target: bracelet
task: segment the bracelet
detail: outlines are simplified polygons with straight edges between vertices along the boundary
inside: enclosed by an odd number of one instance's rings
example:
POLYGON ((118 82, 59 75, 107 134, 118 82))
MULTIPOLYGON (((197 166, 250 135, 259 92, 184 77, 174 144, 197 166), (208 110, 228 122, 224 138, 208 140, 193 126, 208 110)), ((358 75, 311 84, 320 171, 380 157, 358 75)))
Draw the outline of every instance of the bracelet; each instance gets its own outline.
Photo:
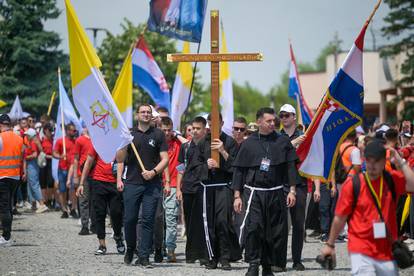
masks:
POLYGON ((234 197, 234 199, 240 199, 241 197, 239 195, 238 197, 234 197))
POLYGON ((331 243, 326 242, 326 245, 331 248, 334 249, 335 249, 335 245, 333 244, 329 244, 331 243))
POLYGON ((157 176, 158 172, 157 171, 154 167, 153 171, 154 171, 157 176))

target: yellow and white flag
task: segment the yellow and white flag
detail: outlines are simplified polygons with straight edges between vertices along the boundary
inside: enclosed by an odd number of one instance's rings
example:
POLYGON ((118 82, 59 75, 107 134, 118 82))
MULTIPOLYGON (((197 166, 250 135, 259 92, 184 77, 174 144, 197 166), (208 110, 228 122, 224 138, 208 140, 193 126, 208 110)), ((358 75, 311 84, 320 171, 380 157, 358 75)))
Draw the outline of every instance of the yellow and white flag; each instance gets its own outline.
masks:
POLYGON ((101 158, 108 163, 114 160, 115 156, 117 150, 127 145, 132 141, 132 137, 113 99, 99 70, 101 63, 87 36, 78 19, 70 0, 65 0, 68 29, 72 88, 72 92, 75 105, 86 124, 94 147, 101 158))
MULTIPOLYGON (((220 98, 221 112, 223 119, 224 124, 222 130, 224 132, 228 135, 232 136, 232 127, 234 119, 233 94, 232 80, 231 80, 228 62, 220 62, 220 75, 219 79, 220 85, 220 98)), ((223 26, 221 23, 222 44, 221 53, 227 53, 227 49, 225 35, 223 26)))
MULTIPOLYGON (((193 74, 192 64, 189 62, 180 62, 178 66, 177 72, 175 80, 172 94, 171 109, 171 117, 173 122, 173 126, 175 130, 180 130, 181 117, 187 107, 188 101, 191 85, 193 74)), ((183 53, 190 53, 190 47, 189 42, 184 42, 183 49, 183 53)))
POLYGON ((132 106, 132 92, 133 88, 132 79, 132 46, 125 60, 119 75, 112 93, 112 96, 122 116, 128 127, 128 128, 132 128, 133 121, 132 106))

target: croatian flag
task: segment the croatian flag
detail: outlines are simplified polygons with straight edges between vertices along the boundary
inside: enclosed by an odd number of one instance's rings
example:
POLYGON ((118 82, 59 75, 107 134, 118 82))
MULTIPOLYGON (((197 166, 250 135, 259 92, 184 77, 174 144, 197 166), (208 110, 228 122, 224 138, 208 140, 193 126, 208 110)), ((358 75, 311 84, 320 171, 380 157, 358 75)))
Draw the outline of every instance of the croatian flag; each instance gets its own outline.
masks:
POLYGON ((344 62, 329 87, 306 134, 307 134, 305 141, 301 144, 297 150, 297 154, 302 162, 299 167, 299 171, 303 176, 322 179, 326 181, 331 179, 340 145, 349 133, 362 123, 364 94, 363 89, 363 49, 364 37, 368 23, 368 21, 361 31, 344 62))
POLYGON ((149 50, 147 45, 143 37, 141 36, 134 49, 132 53, 133 82, 139 86, 148 93, 154 102, 157 106, 166 108, 170 111, 170 93, 168 85, 164 76, 149 50))
POLYGON ((296 100, 299 117, 299 124, 309 125, 311 122, 313 117, 313 113, 307 104, 304 98, 299 80, 296 62, 295 57, 293 51, 292 45, 290 43, 290 52, 291 60, 290 64, 289 83, 288 95, 296 100))

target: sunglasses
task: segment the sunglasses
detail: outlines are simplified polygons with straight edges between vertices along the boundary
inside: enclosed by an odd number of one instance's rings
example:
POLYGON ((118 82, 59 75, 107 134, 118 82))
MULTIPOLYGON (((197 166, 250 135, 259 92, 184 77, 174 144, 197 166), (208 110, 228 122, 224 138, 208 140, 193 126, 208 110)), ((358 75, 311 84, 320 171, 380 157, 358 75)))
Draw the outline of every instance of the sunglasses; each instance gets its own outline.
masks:
POLYGON ((246 128, 234 127, 233 127, 234 132, 235 131, 243 132, 247 129, 246 128))
POLYGON ((286 118, 288 118, 292 115, 289 113, 282 113, 284 114, 279 114, 279 116, 281 119, 286 118))

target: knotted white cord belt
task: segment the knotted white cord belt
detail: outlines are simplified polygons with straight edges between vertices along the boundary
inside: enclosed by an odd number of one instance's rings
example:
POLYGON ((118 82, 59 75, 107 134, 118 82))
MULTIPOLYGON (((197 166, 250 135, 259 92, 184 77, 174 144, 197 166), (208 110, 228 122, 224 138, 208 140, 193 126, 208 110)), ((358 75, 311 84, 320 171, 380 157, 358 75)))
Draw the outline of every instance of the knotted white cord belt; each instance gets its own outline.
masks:
POLYGON ((278 186, 269 188, 252 187, 252 186, 247 185, 243 186, 251 190, 248 201, 246 210, 245 215, 242 222, 241 226, 240 226, 239 243, 241 246, 242 234, 243 236, 243 231, 247 217, 250 211, 250 208, 253 196, 255 191, 274 191, 283 188, 283 185, 278 186))
POLYGON ((201 182, 200 184, 203 186, 203 220, 205 236, 206 243, 209 256, 209 258, 211 261, 214 256, 209 236, 208 225, 207 215, 206 196, 206 192, 207 188, 212 187, 216 187, 225 186, 229 185, 229 183, 225 183, 209 184, 207 185, 201 182))

